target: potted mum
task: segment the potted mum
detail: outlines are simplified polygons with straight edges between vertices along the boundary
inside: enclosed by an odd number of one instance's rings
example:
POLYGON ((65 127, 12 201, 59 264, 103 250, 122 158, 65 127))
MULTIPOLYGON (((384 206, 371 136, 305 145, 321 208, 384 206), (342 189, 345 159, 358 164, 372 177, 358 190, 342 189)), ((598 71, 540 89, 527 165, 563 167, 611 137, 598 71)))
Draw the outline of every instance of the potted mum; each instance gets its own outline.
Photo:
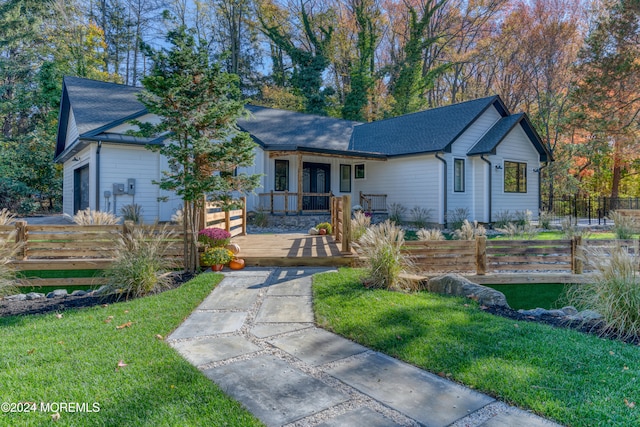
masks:
POLYGON ((332 228, 331 224, 327 222, 323 222, 323 223, 318 224, 315 228, 319 230, 319 234, 324 235, 333 233, 332 232, 332 228))
POLYGON ((212 227, 201 229, 198 234, 198 240, 204 244, 206 248, 223 247, 230 243, 231 235, 229 232, 223 229, 212 227))
POLYGON ((201 256, 201 265, 206 266, 211 266, 212 271, 221 271, 224 265, 227 264, 234 259, 233 253, 229 250, 223 247, 213 247, 205 250, 201 256))

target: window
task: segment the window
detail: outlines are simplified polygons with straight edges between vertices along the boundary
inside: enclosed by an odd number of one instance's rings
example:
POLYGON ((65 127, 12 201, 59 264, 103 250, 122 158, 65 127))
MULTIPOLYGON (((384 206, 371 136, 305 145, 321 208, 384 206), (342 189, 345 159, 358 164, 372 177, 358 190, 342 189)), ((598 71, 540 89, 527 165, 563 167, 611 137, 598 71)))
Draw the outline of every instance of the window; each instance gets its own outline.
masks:
POLYGON ((465 159, 454 159, 454 192, 465 192, 465 159))
POLYGON ((526 172, 527 164, 518 162, 504 161, 504 191, 514 193, 527 193, 526 172))
POLYGON ((340 192, 351 192, 351 165, 340 164, 340 192))
POLYGON ((354 166, 355 178, 356 179, 364 179, 365 177, 365 165, 363 164, 358 164, 354 166))
POLYGON ((275 186, 274 184, 275 191, 289 191, 289 160, 275 160, 275 186))

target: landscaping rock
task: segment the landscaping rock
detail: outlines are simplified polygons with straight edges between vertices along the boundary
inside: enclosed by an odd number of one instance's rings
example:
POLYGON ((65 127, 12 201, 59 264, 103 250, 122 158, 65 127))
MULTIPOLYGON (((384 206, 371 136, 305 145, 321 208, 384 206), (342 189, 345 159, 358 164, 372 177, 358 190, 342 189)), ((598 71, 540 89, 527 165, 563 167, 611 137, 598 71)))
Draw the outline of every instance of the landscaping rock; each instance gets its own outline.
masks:
POLYGON ((525 316, 540 317, 545 314, 548 314, 548 310, 542 308, 538 308, 527 310, 521 309, 517 311, 525 316))
POLYGON ((93 294, 98 296, 107 294, 108 292, 108 286, 106 285, 101 285, 97 290, 93 291, 93 294))
POLYGON ((87 294, 87 291, 81 290, 76 290, 71 293, 71 296, 83 296, 87 294))
POLYGON ((26 297, 27 300, 31 300, 45 298, 45 294, 41 293, 33 292, 31 292, 27 294, 26 297))
POLYGON ((461 276, 456 274, 448 274, 446 275, 430 279, 426 286, 428 291, 443 294, 466 297, 477 301, 482 305, 489 306, 509 307, 504 294, 491 288, 476 284, 461 276))
POLYGON ((555 310, 549 310, 547 314, 554 317, 562 317, 566 316, 566 314, 563 310, 557 309, 553 309, 555 310))
POLYGON ((5 296, 4 299, 4 300, 9 301, 23 301, 27 299, 27 296, 24 294, 16 294, 14 295, 5 296))
POLYGON ((566 306, 561 309, 565 314, 570 316, 574 316, 578 314, 578 310, 575 307, 571 306, 566 306))
POLYGON ((58 289, 51 292, 49 292, 46 296, 46 298, 51 298, 64 297, 68 295, 68 293, 66 289, 58 289))
POLYGON ((317 235, 319 234, 319 230, 313 227, 309 229, 308 232, 309 235, 317 235))

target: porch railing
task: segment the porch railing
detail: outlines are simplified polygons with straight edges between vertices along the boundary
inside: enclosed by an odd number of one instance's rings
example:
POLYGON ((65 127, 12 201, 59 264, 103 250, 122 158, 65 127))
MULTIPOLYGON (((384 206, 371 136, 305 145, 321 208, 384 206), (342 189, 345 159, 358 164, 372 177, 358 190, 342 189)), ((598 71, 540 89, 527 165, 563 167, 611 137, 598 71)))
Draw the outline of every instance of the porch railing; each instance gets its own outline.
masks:
POLYGON ((258 196, 259 197, 258 208, 272 214, 296 214, 301 211, 307 213, 329 213, 331 208, 331 203, 330 198, 334 195, 331 193, 301 193, 302 200, 299 200, 300 194, 295 192, 276 192, 272 191, 268 193, 259 193, 258 196))
POLYGON ((363 192, 359 192, 359 203, 362 207, 365 212, 369 212, 373 213, 378 212, 387 212, 387 206, 386 202, 387 194, 364 194, 363 192))

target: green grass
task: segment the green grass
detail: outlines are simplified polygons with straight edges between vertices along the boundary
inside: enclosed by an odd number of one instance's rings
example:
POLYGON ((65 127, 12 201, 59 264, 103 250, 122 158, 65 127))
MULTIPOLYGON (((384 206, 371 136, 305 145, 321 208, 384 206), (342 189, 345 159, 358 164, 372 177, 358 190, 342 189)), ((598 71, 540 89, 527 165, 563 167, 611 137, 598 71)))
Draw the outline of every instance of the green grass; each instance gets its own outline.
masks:
MULTIPOLYGON (((67 426, 215 426, 256 426, 261 424, 237 403, 228 397, 213 383, 156 335, 165 337, 183 321, 220 280, 222 276, 206 274, 199 276, 177 289, 152 296, 121 303, 64 312, 60 319, 54 314, 0 318, 0 402, 73 402, 99 404, 99 413, 62 412, 56 425, 67 426), (131 321, 131 326, 120 329, 115 328, 131 321), (122 361, 128 365, 117 369, 118 361, 122 361)), ((51 424, 51 413, 0 413, 0 426, 31 426, 51 424)))
POLYGON ((365 289, 359 282, 360 270, 343 269, 336 273, 321 274, 314 279, 314 307, 319 324, 357 342, 511 403, 571 426, 623 426, 640 425, 640 351, 638 347, 573 331, 530 322, 519 322, 491 315, 480 310, 475 303, 469 300, 425 293, 411 294, 365 289))
POLYGON ((508 285, 501 284, 497 285, 486 285, 501 292, 504 294, 511 308, 516 310, 521 309, 532 309, 538 307, 548 309, 561 308, 567 305, 564 284, 510 284, 508 285))

